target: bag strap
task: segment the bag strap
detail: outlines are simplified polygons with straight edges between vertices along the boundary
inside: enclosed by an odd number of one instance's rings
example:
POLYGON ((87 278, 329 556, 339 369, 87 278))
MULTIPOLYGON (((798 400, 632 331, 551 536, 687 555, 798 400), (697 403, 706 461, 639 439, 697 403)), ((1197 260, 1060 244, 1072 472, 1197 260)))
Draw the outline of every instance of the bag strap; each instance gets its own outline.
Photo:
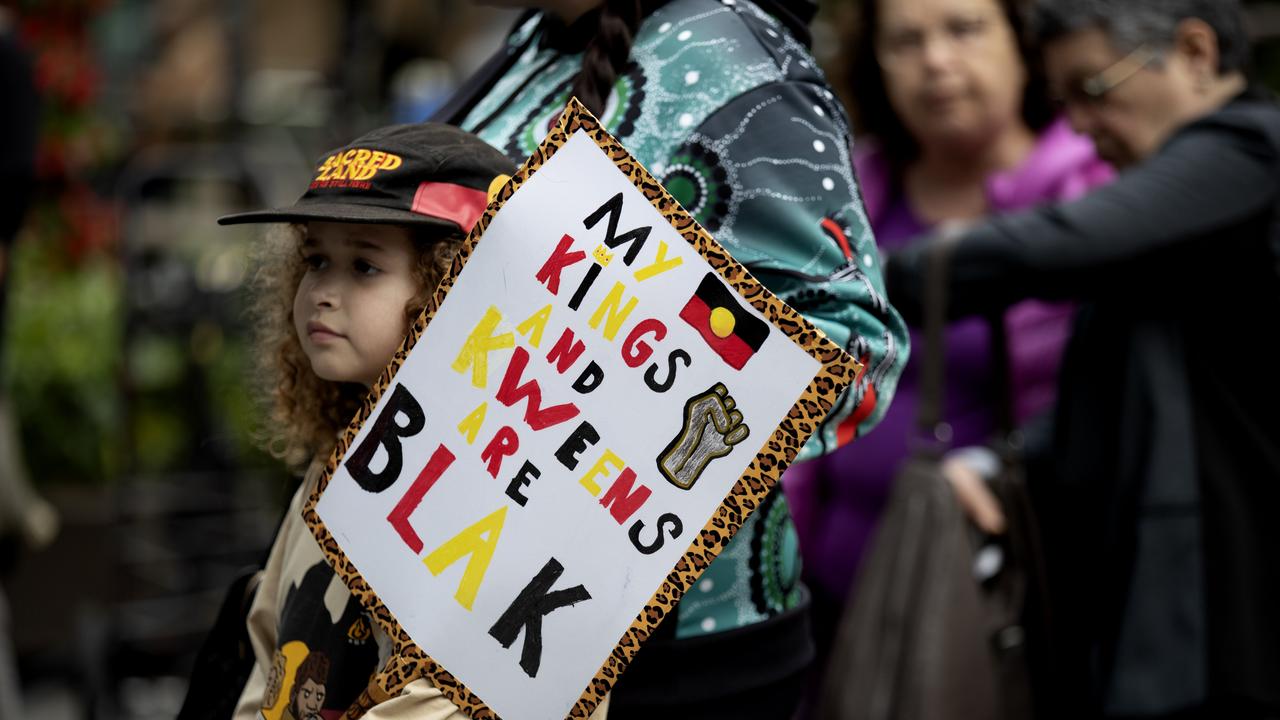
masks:
POLYGON ((1017 429, 1015 417, 1015 406, 1011 376, 1007 329, 1004 312, 997 312, 986 317, 989 326, 991 365, 994 375, 997 379, 997 403, 995 407, 995 415, 996 429, 1002 441, 1008 442, 1017 429))
POLYGON ((943 232, 931 242, 926 252, 924 276, 924 343, 917 411, 917 425, 918 437, 927 444, 950 443, 952 429, 943 420, 945 397, 945 337, 949 284, 949 262, 950 252, 958 234, 943 232))

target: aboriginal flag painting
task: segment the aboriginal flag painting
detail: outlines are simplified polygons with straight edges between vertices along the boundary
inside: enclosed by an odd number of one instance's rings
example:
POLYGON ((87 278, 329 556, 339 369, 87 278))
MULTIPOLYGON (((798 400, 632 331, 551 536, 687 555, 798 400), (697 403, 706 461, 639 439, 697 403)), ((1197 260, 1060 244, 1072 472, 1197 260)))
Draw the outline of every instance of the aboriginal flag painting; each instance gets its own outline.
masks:
POLYGON ((763 344, 769 333, 769 324, 750 314, 740 303, 731 291, 712 273, 707 273, 688 302, 680 313, 680 317, 696 329, 712 349, 734 369, 741 370, 746 363, 763 344))

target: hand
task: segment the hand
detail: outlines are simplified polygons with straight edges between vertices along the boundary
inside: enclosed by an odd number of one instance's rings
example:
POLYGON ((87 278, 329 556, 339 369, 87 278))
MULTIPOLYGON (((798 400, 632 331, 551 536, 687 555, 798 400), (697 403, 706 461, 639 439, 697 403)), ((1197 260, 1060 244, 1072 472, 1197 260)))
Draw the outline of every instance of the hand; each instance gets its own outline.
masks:
POLYGON ((985 532, 992 535, 999 535, 1004 533, 1008 525, 998 500, 989 488, 985 479, 962 457, 949 457, 943 460, 941 471, 950 484, 962 509, 972 522, 985 532))
POLYGON ((736 403, 723 384, 717 382, 711 389, 687 402, 682 430, 659 458, 659 468, 670 482, 684 489, 691 488, 711 460, 730 454, 733 447, 743 441, 749 435, 749 427, 743 423, 743 414, 736 408, 736 403))

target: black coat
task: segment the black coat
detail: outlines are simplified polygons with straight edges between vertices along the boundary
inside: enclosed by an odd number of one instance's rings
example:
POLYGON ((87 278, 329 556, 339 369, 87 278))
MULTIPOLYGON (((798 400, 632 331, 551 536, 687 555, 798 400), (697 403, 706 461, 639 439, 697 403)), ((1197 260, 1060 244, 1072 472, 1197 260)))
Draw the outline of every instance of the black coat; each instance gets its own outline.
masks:
MULTIPOLYGON (((956 315, 990 312, 1028 297, 1077 300, 1081 306, 1063 365, 1051 452, 1032 485, 1042 517, 1064 688, 1091 706, 1083 709, 1136 715, 1238 697, 1280 709, 1280 558, 1280 409, 1280 371, 1268 348, 1280 323, 1280 108, 1250 92, 1179 131, 1145 162, 1079 201, 998 218, 966 232, 954 247, 950 304, 956 315)), ((920 243, 892 257, 886 272, 891 300, 908 319, 919 314, 924 256, 920 243)))

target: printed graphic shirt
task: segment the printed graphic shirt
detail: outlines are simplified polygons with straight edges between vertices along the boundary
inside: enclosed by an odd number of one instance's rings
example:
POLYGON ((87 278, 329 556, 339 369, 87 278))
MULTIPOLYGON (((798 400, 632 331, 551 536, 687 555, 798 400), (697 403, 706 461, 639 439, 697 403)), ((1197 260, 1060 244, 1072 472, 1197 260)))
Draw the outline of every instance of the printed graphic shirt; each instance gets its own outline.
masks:
MULTIPOLYGON (((295 494, 274 543, 247 621, 256 662, 254 669, 237 705, 233 720, 337 720, 357 698, 373 676, 384 665, 390 653, 390 642, 331 568, 301 515, 303 504, 315 486, 324 465, 315 461, 295 494)), ((372 720, 468 720, 465 716, 425 678, 410 683, 400 695, 376 706, 362 717, 372 720)), ((592 718, 603 720, 607 703, 592 718)))
MULTIPOLYGON (((809 53, 777 21, 747 0, 676 0, 650 13, 637 31, 629 64, 616 82, 601 117, 604 125, 728 251, 778 296, 798 310, 866 366, 862 374, 802 452, 801 458, 818 456, 870 429, 884 412, 907 355, 906 326, 886 301, 876 248, 856 188, 850 156, 851 142, 845 115, 809 53)), ((758 623, 795 606, 800 600, 798 545, 785 502, 780 494, 751 516, 738 535, 681 603, 676 637, 691 637, 758 623)), ((580 68, 583 28, 561 26, 545 16, 535 15, 508 38, 510 52, 519 55, 511 69, 474 105, 461 124, 521 163, 530 155, 566 103, 572 81, 580 68)))

